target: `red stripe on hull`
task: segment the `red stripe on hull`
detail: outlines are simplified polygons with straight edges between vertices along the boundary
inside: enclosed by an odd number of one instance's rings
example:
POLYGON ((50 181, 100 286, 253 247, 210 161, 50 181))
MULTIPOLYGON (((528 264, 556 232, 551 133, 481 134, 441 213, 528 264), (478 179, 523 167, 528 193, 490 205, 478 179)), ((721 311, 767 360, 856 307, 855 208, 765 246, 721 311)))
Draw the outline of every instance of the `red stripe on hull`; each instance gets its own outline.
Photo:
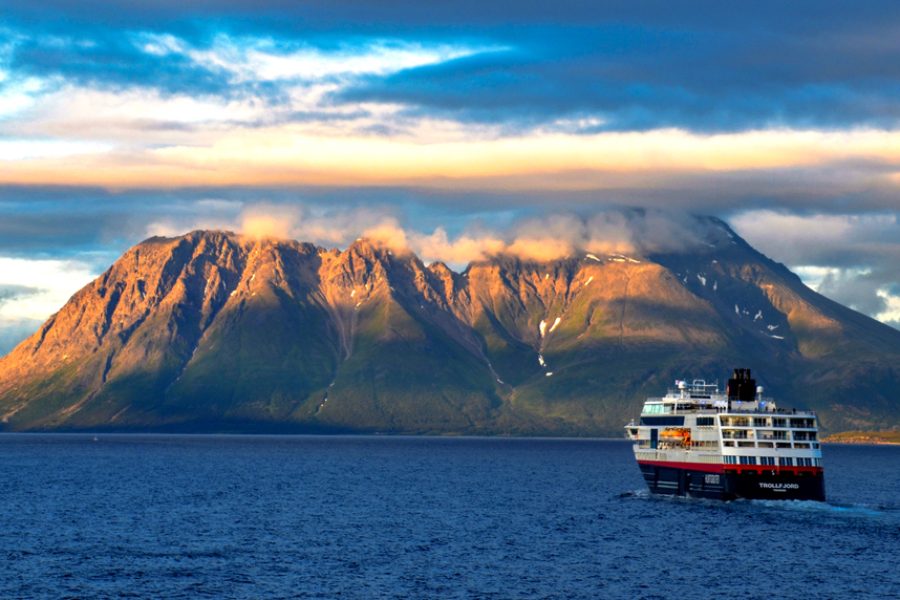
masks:
POLYGON ((759 474, 789 474, 798 475, 802 474, 821 475, 824 470, 820 467, 798 467, 763 465, 733 465, 686 462, 637 460, 638 464, 643 465, 672 468, 714 473, 721 473, 725 472, 738 474, 750 472, 755 472, 759 474))

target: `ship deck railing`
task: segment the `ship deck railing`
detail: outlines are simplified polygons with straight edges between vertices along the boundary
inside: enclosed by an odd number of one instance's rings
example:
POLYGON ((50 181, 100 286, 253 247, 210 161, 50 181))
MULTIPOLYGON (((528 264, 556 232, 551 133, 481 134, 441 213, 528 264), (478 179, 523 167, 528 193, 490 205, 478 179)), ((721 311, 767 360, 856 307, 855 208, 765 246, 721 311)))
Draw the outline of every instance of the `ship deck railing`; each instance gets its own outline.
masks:
POLYGON ((709 452, 680 450, 674 449, 669 450, 665 449, 645 449, 641 448, 634 451, 635 455, 638 460, 652 460, 670 462, 688 462, 714 464, 718 464, 722 463, 722 454, 714 451, 709 452), (691 460, 686 461, 687 457, 691 460))
POLYGON ((728 396, 724 394, 717 394, 710 397, 685 397, 673 394, 668 395, 651 397, 646 398, 645 403, 650 402, 656 404, 668 405, 677 404, 690 404, 698 406, 712 406, 716 403, 758 404, 761 403, 766 407, 762 409, 744 409, 736 408, 732 410, 747 410, 753 412, 757 411, 766 412, 778 412, 786 414, 794 414, 798 412, 814 412, 810 410, 794 408, 778 408, 773 396, 760 396, 748 401, 744 400, 733 399, 729 400, 728 396), (767 408, 770 406, 777 406, 774 408, 767 408))
POLYGON ((705 404, 696 404, 694 408, 689 409, 675 410, 670 412, 646 414, 642 412, 642 416, 661 416, 683 414, 693 414, 697 413, 708 414, 727 414, 770 415, 774 414, 781 415, 799 415, 804 416, 808 415, 815 416, 817 415, 816 411, 807 409, 787 408, 758 408, 754 409, 744 408, 738 408, 716 407, 705 404))
POLYGON ((800 414, 805 415, 809 414, 813 415, 817 414, 814 410, 791 408, 792 409, 782 408, 777 408, 771 409, 765 408, 761 409, 728 409, 727 412, 732 413, 760 414, 773 414, 796 415, 800 414))

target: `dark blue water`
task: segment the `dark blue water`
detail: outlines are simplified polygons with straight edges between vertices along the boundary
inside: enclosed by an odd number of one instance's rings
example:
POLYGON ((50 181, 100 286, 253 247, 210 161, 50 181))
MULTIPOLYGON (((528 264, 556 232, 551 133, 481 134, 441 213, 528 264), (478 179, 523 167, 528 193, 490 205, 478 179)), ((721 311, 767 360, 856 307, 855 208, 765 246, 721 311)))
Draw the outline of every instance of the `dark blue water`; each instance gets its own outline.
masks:
POLYGON ((646 494, 628 444, 616 441, 400 438, 143 436, 56 436, 1 435, 0 446, 0 598, 72 597, 463 598, 899 598, 900 590, 900 447, 828 446, 825 451, 828 503, 718 502, 657 499, 646 494))

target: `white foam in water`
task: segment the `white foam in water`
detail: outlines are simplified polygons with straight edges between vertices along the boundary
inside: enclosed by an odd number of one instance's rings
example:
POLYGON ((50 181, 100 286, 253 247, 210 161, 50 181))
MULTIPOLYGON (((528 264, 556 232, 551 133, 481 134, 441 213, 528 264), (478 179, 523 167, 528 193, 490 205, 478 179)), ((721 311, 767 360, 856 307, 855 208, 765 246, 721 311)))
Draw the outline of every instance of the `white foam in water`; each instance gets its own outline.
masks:
POLYGON ((881 516, 887 513, 872 507, 860 504, 839 504, 807 500, 766 500, 756 499, 754 500, 742 500, 737 502, 744 502, 749 505, 771 509, 804 512, 814 512, 827 514, 863 517, 881 516))
POLYGON ((679 502, 723 508, 738 508, 742 507, 749 510, 766 509, 793 511, 804 513, 818 513, 852 517, 876 517, 887 516, 891 513, 890 509, 861 504, 843 504, 805 500, 784 500, 750 499, 741 498, 729 501, 725 501, 714 499, 661 494, 653 494, 645 489, 638 491, 630 491, 622 493, 619 497, 632 497, 671 502, 679 502))

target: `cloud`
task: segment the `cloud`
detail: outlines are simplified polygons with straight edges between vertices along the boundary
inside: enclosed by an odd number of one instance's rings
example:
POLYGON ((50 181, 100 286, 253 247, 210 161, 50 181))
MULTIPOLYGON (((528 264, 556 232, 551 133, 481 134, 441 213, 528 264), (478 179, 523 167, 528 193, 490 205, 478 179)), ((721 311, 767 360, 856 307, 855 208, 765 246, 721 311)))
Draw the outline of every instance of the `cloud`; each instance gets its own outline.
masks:
POLYGON ((290 238, 327 247, 346 247, 358 238, 363 237, 388 247, 398 253, 413 252, 426 262, 441 261, 458 267, 499 254, 514 255, 526 260, 547 261, 568 257, 583 251, 598 253, 652 253, 682 251, 699 243, 710 226, 685 212, 654 209, 599 209, 587 215, 570 212, 543 212, 538 216, 521 216, 491 227, 469 216, 462 219, 461 226, 451 233, 443 224, 430 229, 413 221, 395 206, 321 206, 292 203, 251 202, 244 204, 221 201, 203 200, 203 207, 221 206, 223 210, 218 218, 208 213, 186 212, 180 220, 165 219, 147 224, 145 235, 179 235, 190 230, 211 228, 236 231, 253 238, 290 238))
POLYGON ((579 242, 584 239, 584 222, 579 218, 573 215, 551 215, 546 218, 526 220, 515 228, 514 237, 507 247, 503 252, 515 255, 527 260, 546 261, 554 260, 573 255, 579 242))
MULTIPOLYGON (((92 29, 54 35, 14 30, 8 33, 12 38, 2 62, 20 85, 0 97, 0 115, 30 107, 36 94, 27 94, 26 84, 45 95, 119 95, 122 99, 118 106, 106 106, 107 118, 115 118, 123 106, 137 110, 143 96, 156 97, 159 105, 168 99, 182 105, 167 113, 179 120, 187 113, 190 121, 246 120, 246 104, 286 118, 304 112, 290 107, 302 96, 332 91, 364 75, 381 76, 405 69, 436 63, 483 51, 483 47, 463 42, 348 37, 342 42, 297 38, 275 38, 268 34, 237 36, 223 32, 186 38, 167 32, 92 29), (213 99, 219 105, 206 114, 192 109, 192 105, 212 104, 213 99), (220 114, 228 109, 227 118, 220 114)), ((330 107, 325 103, 315 107, 327 115, 330 107)))
MULTIPOLYGON (((468 224, 455 234, 450 235, 445 227, 439 226, 430 231, 402 225, 400 218, 387 209, 380 210, 347 208, 313 209, 290 205, 252 204, 244 208, 234 225, 225 223, 221 228, 235 230, 254 238, 291 238, 326 246, 346 247, 359 237, 366 238, 399 253, 413 252, 425 262, 441 261, 458 268, 497 255, 512 255, 525 260, 545 262, 574 256, 581 252, 606 254, 633 253, 647 254, 685 251, 700 243, 709 235, 710 223, 685 213, 652 209, 606 210, 585 217, 574 213, 552 213, 517 219, 506 227, 487 227, 482 224, 468 224)), ((181 231, 204 227, 200 222, 184 222, 181 231)), ((159 224, 151 224, 148 234, 161 232, 159 224)), ((168 224, 163 227, 165 234, 172 235, 178 233, 168 224)))
POLYGON ((13 258, 0 256, 0 286, 7 291, 6 297, 0 302, 0 321, 15 321, 25 319, 43 319, 60 308, 70 297, 76 291, 91 281, 98 273, 86 264, 72 261, 13 258))
POLYGON ((377 101, 409 105, 417 112, 482 123, 504 123, 518 128, 584 120, 583 132, 679 128, 705 132, 777 128, 838 128, 850 125, 893 129, 900 118, 896 102, 900 69, 879 70, 884 61, 898 59, 900 51, 895 44, 873 44, 867 36, 897 35, 896 22, 855 16, 835 5, 824 7, 817 29, 797 15, 758 5, 759 13, 748 17, 761 27, 741 26, 740 8, 728 7, 732 20, 709 20, 696 5, 665 24, 650 9, 630 18, 622 13, 581 27, 562 26, 552 21, 530 27, 494 30, 499 42, 514 39, 517 52, 486 53, 404 70, 386 77, 371 77, 335 94, 346 101, 377 101))
POLYGON ((190 56, 177 53, 164 56, 147 51, 134 41, 129 33, 113 29, 101 30, 96 28, 83 31, 71 31, 54 35, 37 31, 14 31, 16 35, 9 58, 10 70, 19 75, 38 78, 50 85, 62 81, 75 85, 114 89, 121 89, 135 86, 152 87, 169 92, 197 94, 226 94, 236 91, 231 85, 225 71, 196 63, 190 56))
POLYGON ((463 15, 432 7, 426 13, 411 3, 353 3, 355 8, 275 2, 252 8, 240 2, 143 7, 101 0, 108 13, 86 18, 76 4, 59 0, 36 7, 4 2, 0 50, 0 155, 6 161, 0 182, 28 185, 52 184, 130 188, 243 186, 366 185, 498 191, 609 192, 622 204, 652 205, 654 195, 717 195, 732 203, 754 192, 760 202, 825 198, 836 203, 861 193, 876 202, 897 192, 900 64, 891 17, 898 9, 885 1, 870 12, 827 2, 817 5, 815 14, 763 2, 752 10, 694 5, 674 15, 661 4, 562 3, 550 10, 490 3, 463 15))
POLYGON ((93 142, 54 140, 14 139, 0 140, 0 161, 19 161, 33 159, 62 158, 85 154, 97 154, 106 152, 111 149, 111 145, 93 142))
POLYGON ((243 235, 256 239, 272 238, 281 239, 290 238, 294 229, 294 223, 298 216, 295 210, 288 207, 269 207, 254 206, 244 212, 241 216, 240 231, 243 235))
POLYGON ((730 131, 777 127, 803 128, 860 126, 891 127, 897 123, 898 52, 896 45, 883 41, 896 37, 897 7, 888 2, 876 2, 870 11, 835 3, 817 3, 814 19, 808 10, 789 10, 773 3, 754 3, 754 10, 698 3, 673 14, 669 7, 649 1, 638 8, 617 3, 556 3, 552 11, 509 6, 504 2, 459 4, 459 14, 431 7, 426 20, 420 7, 404 1, 386 5, 362 2, 352 7, 271 4, 250 10, 240 3, 189 9, 141 9, 120 5, 109 11, 121 16, 88 21, 71 5, 62 2, 58 11, 9 6, 5 14, 19 36, 11 63, 18 72, 95 86, 149 86, 174 94, 285 98, 284 80, 360 76, 332 91, 335 101, 402 104, 413 114, 521 128, 583 121, 583 129, 644 130, 674 127, 702 131, 730 131), (217 14, 217 27, 197 27, 196 16, 217 14))
POLYGON ((750 210, 739 213, 730 219, 734 229, 753 245, 776 259, 796 265, 855 268, 870 266, 873 258, 879 258, 879 262, 900 259, 900 220, 895 212, 881 212, 864 214, 831 214, 820 212, 793 213, 788 211, 762 210, 750 210))
POLYGON ((375 242, 386 246, 397 252, 405 253, 409 251, 409 242, 406 231, 401 227, 396 219, 392 218, 383 218, 376 224, 364 230, 360 235, 375 242))
POLYGON ((878 319, 900 329, 900 290, 897 285, 894 285, 892 290, 884 289, 879 289, 877 292, 878 297, 884 300, 884 304, 881 311, 874 315, 878 319))
MULTIPOLYGON (((900 132, 865 131, 831 132, 777 130, 710 136, 671 130, 636 133, 602 133, 588 136, 536 133, 515 137, 499 137, 449 123, 418 122, 395 134, 374 135, 334 122, 327 125, 245 127, 227 124, 200 132, 186 131, 169 138, 169 144, 145 144, 140 135, 135 148, 119 144, 111 152, 12 160, 0 174, 0 183, 19 185, 54 184, 140 189, 216 186, 398 186, 443 189, 549 191, 635 190, 646 195, 673 188, 711 193, 713 186, 733 179, 741 185, 736 192, 725 191, 725 196, 746 195, 754 183, 766 194, 789 194, 800 198, 799 184, 809 185, 808 200, 870 190, 874 198, 896 192, 900 183, 891 177, 900 170, 900 132), (815 182, 814 173, 822 173, 825 183, 815 182)), ((89 121, 69 123, 78 136, 91 135, 89 121)), ((145 134, 149 142, 163 132, 145 134)))
POLYGON ((464 233, 455 238, 450 238, 446 230, 442 227, 438 227, 431 234, 415 234, 411 236, 416 254, 427 263, 439 261, 458 266, 485 259, 490 256, 499 254, 507 250, 507 243, 497 235, 492 232, 477 233, 477 232, 464 233))
POLYGON ((35 332, 43 321, 36 319, 19 319, 15 320, 0 320, 0 358, 10 351, 19 343, 35 332))
POLYGON ((0 305, 12 299, 22 296, 34 295, 40 291, 38 288, 15 284, 4 283, 6 284, 0 284, 0 305))
POLYGON ((236 38, 218 34, 207 49, 189 48, 186 43, 171 36, 162 36, 163 44, 155 42, 160 36, 149 36, 150 52, 159 56, 186 55, 197 64, 213 69, 229 72, 238 82, 257 81, 301 81, 334 80, 341 77, 364 75, 384 75, 406 69, 442 62, 482 51, 480 48, 470 48, 460 44, 426 44, 395 39, 373 39, 366 42, 348 43, 321 48, 308 43, 289 41, 276 42, 269 38, 236 38))
POLYGON ((799 275, 807 285, 832 299, 885 322, 898 322, 896 308, 900 293, 900 221, 896 213, 850 214, 796 213, 756 210, 736 215, 731 221, 736 231, 755 247, 775 259, 786 264, 799 275))
MULTIPOLYGON (((21 341, 33 333, 41 325, 42 319, 15 316, 15 309, 10 313, 4 312, 4 305, 11 302, 27 301, 42 294, 42 290, 38 287, 7 283, 0 283, 0 358, 11 350, 21 341)), ((2 258, 0 258, 0 265, 3 265, 2 258)))

